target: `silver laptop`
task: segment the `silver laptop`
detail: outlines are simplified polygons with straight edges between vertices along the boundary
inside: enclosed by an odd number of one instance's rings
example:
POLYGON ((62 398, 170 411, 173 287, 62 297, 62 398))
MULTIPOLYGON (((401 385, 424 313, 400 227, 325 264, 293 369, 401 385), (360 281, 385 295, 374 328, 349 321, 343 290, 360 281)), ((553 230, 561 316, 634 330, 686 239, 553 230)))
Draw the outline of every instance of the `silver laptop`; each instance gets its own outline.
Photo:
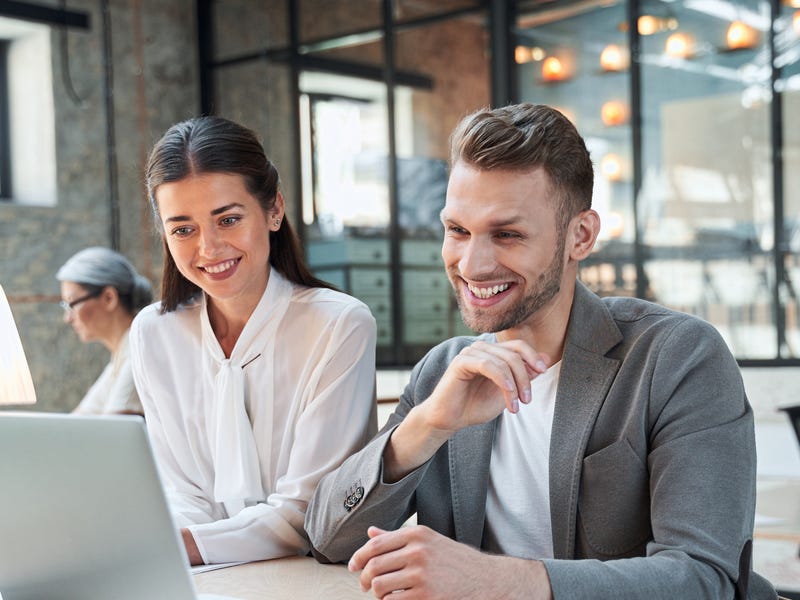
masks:
POLYGON ((185 554, 170 516, 142 419, 134 416, 94 417, 45 413, 0 413, 0 594, 3 600, 177 600, 214 599, 214 595, 196 595, 185 554))

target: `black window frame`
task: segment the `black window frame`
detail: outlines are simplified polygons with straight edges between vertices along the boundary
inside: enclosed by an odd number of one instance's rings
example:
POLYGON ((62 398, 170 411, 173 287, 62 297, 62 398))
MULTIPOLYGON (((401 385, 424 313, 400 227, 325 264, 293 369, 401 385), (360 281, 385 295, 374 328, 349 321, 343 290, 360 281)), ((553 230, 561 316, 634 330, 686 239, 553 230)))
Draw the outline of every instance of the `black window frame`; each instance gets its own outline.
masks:
POLYGON ((10 129, 8 83, 8 54, 11 41, 3 38, 0 42, 0 200, 7 201, 12 199, 11 145, 10 129))

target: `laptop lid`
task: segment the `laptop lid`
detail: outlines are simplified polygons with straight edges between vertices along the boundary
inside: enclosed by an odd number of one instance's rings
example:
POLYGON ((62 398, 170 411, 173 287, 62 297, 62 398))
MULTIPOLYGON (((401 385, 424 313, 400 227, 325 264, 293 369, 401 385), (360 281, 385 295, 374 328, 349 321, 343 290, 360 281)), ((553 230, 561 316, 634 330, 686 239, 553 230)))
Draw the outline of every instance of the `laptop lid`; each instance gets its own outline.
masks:
POLYGON ((0 592, 3 600, 192 600, 196 598, 185 554, 168 510, 142 418, 132 416, 85 416, 38 413, 0 413, 0 592))

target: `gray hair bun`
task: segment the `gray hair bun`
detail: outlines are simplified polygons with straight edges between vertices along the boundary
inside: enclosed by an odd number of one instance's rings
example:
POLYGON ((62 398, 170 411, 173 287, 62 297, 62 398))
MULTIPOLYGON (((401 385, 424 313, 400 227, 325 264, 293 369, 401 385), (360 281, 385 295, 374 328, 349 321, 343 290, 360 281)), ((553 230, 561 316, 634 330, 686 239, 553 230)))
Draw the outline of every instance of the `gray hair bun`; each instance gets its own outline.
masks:
POLYGON ((84 285, 103 287, 109 286, 114 287, 130 311, 134 314, 152 301, 152 286, 148 279, 138 273, 128 259, 119 253, 105 247, 90 247, 76 253, 66 261, 56 274, 56 279, 60 281, 69 281, 84 285))

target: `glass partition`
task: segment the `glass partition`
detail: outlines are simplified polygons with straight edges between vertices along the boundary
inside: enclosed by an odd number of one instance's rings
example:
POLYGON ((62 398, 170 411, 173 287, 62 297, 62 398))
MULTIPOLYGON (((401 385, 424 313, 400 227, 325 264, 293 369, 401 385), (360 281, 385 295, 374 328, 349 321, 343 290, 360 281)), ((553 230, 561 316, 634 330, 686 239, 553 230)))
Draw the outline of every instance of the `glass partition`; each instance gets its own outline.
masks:
POLYGON ((303 199, 302 211, 305 230, 307 260, 316 275, 366 302, 376 319, 378 328, 378 354, 388 354, 393 344, 389 233, 390 220, 388 166, 389 156, 387 118, 386 86, 378 82, 326 73, 306 72, 300 76, 300 104, 303 199))
POLYGON ((641 37, 642 125, 642 188, 638 199, 648 294, 659 303, 699 315, 715 324, 738 358, 765 358, 777 356, 777 337, 770 290, 774 287, 774 262, 770 66, 766 35, 771 23, 768 2, 753 2, 717 7, 689 1, 683 2, 643 2, 638 26, 641 37))
POLYGON ((784 234, 779 247, 783 257, 784 281, 780 288, 779 298, 785 303, 784 316, 786 335, 782 356, 800 358, 800 309, 798 298, 800 291, 800 0, 781 4, 781 12, 775 27, 776 34, 775 47, 776 55, 775 62, 780 74, 776 85, 782 96, 782 117, 783 157, 782 170, 784 234))
POLYGON ((445 204, 449 134, 463 115, 490 104, 488 57, 486 53, 488 35, 483 20, 465 16, 397 32, 395 39, 395 56, 398 70, 428 79, 430 85, 414 87, 400 86, 395 88, 395 124, 398 213, 400 244, 401 293, 399 299, 403 323, 401 362, 413 362, 419 359, 436 343, 459 334, 473 334, 462 322, 441 258, 443 228, 438 215, 445 204), (443 46, 449 48, 447 53, 439 51, 443 46))
POLYGON ((518 67, 520 93, 522 100, 555 106, 573 121, 585 139, 595 165, 596 173, 592 207, 600 214, 602 226, 595 252, 582 265, 580 278, 599 294, 633 295, 636 287, 636 273, 633 257, 634 223, 632 193, 632 159, 629 59, 626 28, 626 3, 612 2, 607 4, 575 3, 568 7, 539 9, 536 3, 529 9, 521 11, 518 18, 515 57, 518 67))

